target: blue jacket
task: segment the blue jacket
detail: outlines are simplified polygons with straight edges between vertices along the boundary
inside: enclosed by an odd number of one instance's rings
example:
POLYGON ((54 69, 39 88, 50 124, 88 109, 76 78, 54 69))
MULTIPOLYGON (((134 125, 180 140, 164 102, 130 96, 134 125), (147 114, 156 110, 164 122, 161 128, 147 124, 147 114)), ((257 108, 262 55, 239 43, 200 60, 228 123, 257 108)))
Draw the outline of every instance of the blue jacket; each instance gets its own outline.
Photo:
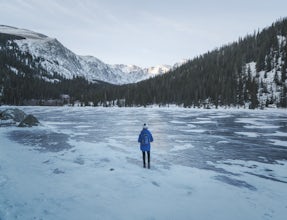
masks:
POLYGON ((150 142, 153 142, 153 138, 151 132, 147 129, 143 129, 139 135, 138 142, 140 143, 140 147, 141 151, 150 151, 150 142))

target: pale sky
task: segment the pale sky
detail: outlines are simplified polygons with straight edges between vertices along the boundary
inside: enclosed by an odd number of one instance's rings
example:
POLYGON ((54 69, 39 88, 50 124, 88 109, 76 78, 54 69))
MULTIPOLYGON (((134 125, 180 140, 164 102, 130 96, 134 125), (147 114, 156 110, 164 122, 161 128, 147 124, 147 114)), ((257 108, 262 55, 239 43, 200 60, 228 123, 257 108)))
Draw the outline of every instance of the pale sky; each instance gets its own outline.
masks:
POLYGON ((0 24, 32 30, 57 39, 66 47, 79 55, 92 55, 109 64, 133 64, 144 67, 160 64, 173 64, 183 59, 191 59, 197 56, 238 39, 252 33, 256 30, 269 26, 278 19, 287 17, 287 0, 281 0, 150 0, 28 0, 0 0, 0 24))

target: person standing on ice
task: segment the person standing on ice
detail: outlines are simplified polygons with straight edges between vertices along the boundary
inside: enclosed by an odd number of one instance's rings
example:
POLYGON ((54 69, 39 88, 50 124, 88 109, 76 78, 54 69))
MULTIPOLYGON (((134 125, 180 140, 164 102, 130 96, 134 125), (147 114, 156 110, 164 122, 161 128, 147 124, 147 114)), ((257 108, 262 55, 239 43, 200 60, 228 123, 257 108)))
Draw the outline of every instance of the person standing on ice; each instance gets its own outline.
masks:
POLYGON ((147 152, 148 168, 149 170, 150 168, 150 149, 151 147, 150 142, 153 142, 153 138, 151 133, 148 129, 148 128, 147 124, 144 124, 141 133, 139 135, 138 141, 140 144, 140 148, 142 152, 143 163, 143 167, 146 168, 146 154, 147 152))

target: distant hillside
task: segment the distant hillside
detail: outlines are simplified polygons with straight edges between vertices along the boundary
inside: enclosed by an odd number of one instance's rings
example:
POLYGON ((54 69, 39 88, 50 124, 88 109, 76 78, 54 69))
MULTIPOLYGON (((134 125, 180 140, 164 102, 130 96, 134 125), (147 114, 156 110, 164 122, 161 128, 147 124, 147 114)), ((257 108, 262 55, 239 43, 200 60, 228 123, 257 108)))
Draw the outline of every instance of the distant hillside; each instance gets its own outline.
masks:
POLYGON ((70 79, 77 77, 81 77, 91 82, 102 81, 118 85, 121 84, 133 83, 167 72, 174 67, 167 65, 159 65, 155 67, 143 68, 133 65, 126 65, 122 64, 114 65, 106 64, 97 58, 90 56, 81 56, 77 55, 63 45, 56 39, 28 30, 8 26, 0 25, 0 35, 7 36, 7 35, 14 36, 9 40, 13 42, 13 51, 10 51, 12 47, 6 47, 2 39, 2 46, 0 49, 0 53, 9 53, 17 51, 17 56, 21 56, 21 54, 29 54, 31 61, 37 65, 37 67, 33 69, 41 68, 47 72, 46 80, 54 79, 61 80, 61 78, 70 79), (55 76, 61 76, 60 79, 53 77, 55 76))
POLYGON ((80 56, 75 54, 64 46, 56 39, 28 30, 8 26, 0 25, 0 103, 17 105, 21 105, 27 103, 46 103, 41 100, 54 99, 58 99, 61 94, 69 94, 75 99, 85 102, 89 99, 93 99, 92 94, 98 89, 107 84, 119 84, 134 83, 157 75, 165 73, 175 67, 167 65, 159 65, 155 67, 143 68, 133 65, 118 64, 114 65, 106 64, 93 56, 80 56), (35 99, 39 101, 30 102, 31 99, 35 99))
POLYGON ((285 18, 276 22, 271 26, 253 34, 239 39, 238 41, 206 53, 190 61, 171 72, 136 84, 118 87, 113 87, 104 89, 99 97, 98 101, 104 102, 114 100, 125 100, 125 105, 138 105, 161 104, 163 105, 172 103, 189 107, 194 107, 243 106, 250 108, 278 107, 282 107, 286 108, 287 84, 286 78, 287 58, 287 19, 285 18))
MULTIPOLYGON (((287 59, 287 19, 285 18, 274 23, 269 27, 240 39, 238 41, 206 53, 172 69, 168 72, 146 80, 125 85, 114 85, 93 78, 93 73, 87 70, 87 74, 63 74, 68 69, 73 67, 73 69, 81 68, 81 62, 85 62, 91 69, 107 69, 103 66, 97 65, 94 57, 86 57, 84 61, 65 48, 54 50, 63 57, 67 56, 69 59, 52 60, 42 56, 39 50, 35 49, 33 53, 29 50, 24 49, 26 44, 20 45, 27 35, 24 29, 24 34, 0 33, 0 103, 17 105, 33 103, 40 104, 46 103, 47 99, 58 99, 62 93, 70 96, 69 103, 79 101, 83 106, 92 102, 96 105, 144 106, 154 104, 162 105, 175 104, 187 107, 202 107, 206 108, 222 106, 244 107, 249 108, 280 107, 287 108, 287 83, 286 79, 287 59), (59 72, 48 68, 58 66, 67 69, 59 72)), ((110 67, 120 72, 127 71, 134 76, 138 70, 137 66, 117 65, 110 67)), ((35 39, 41 38, 50 43, 46 36, 28 31, 29 37, 35 39)), ((168 71, 168 67, 150 69, 150 71, 168 71)), ((53 40, 52 47, 56 46, 53 40)), ((28 45, 28 49, 33 47, 28 45)))

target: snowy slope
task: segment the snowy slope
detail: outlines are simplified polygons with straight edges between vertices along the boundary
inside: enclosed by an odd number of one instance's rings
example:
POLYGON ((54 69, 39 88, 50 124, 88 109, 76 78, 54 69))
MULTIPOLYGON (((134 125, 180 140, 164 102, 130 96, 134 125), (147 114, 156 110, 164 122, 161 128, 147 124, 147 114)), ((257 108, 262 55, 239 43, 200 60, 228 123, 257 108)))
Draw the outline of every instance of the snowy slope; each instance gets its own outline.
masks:
MULTIPOLYGON (((276 106, 280 101, 282 93, 282 85, 277 81, 280 81, 282 77, 282 73, 281 69, 284 65, 284 61, 282 61, 282 56, 278 56, 273 58, 273 66, 270 71, 263 71, 257 72, 256 69, 256 62, 254 62, 246 63, 244 67, 243 68, 245 71, 245 75, 248 76, 248 71, 250 71, 251 76, 257 83, 259 88, 258 89, 257 97, 260 104, 263 105, 267 105, 270 107, 276 107, 276 106)), ((278 45, 285 47, 287 41, 285 36, 281 36, 277 35, 278 45)))
POLYGON ((48 37, 44 35, 39 33, 34 32, 29 30, 23 29, 21 29, 14 27, 2 25, 0 25, 0 33, 4 33, 14 35, 23 37, 31 39, 43 39, 48 37))
POLYGON ((172 67, 172 66, 165 65, 147 68, 141 68, 137 66, 120 64, 114 65, 106 64, 97 58, 90 56, 80 56, 75 54, 64 46, 56 39, 48 37, 44 35, 27 30, 6 26, 0 26, 0 33, 5 33, 23 37, 26 39, 20 40, 15 40, 21 51, 31 54, 35 60, 39 60, 39 64, 53 76, 53 73, 57 73, 69 80, 75 76, 81 76, 90 81, 98 80, 116 84, 122 84, 133 83, 161 74, 168 72, 172 67))
POLYGON ((148 68, 148 72, 151 74, 152 74, 156 75, 160 73, 161 74, 168 72, 172 67, 173 66, 167 65, 161 65, 157 66, 148 68))

